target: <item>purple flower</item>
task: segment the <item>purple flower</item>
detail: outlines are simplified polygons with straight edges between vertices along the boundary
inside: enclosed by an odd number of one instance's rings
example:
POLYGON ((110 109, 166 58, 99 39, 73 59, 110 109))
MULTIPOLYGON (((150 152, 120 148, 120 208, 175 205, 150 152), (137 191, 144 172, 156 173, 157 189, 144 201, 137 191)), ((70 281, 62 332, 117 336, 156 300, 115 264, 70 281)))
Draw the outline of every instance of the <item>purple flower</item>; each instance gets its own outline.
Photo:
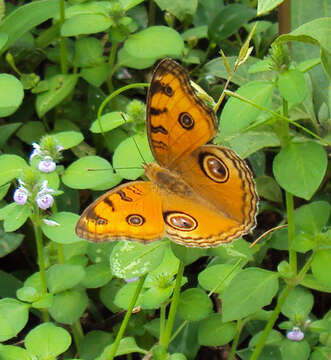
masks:
POLYGON ((53 172, 56 168, 56 164, 50 156, 46 156, 42 161, 40 161, 38 165, 38 169, 42 172, 49 173, 53 172))
POLYGON ((140 279, 138 278, 140 277, 134 277, 132 278, 128 278, 124 280, 128 283, 134 282, 140 279))
POLYGON ((36 156, 40 156, 42 154, 41 149, 39 145, 35 143, 32 144, 32 145, 34 149, 30 155, 29 159, 30 161, 36 156))
POLYGON ((289 340, 296 341, 300 341, 304 338, 304 334, 301 330, 301 329, 297 327, 293 327, 292 330, 287 333, 287 337, 289 340))
POLYGON ((29 193, 24 187, 18 187, 15 191, 13 195, 13 199, 16 203, 20 205, 24 205, 27 201, 29 193))
POLYGON ((44 210, 49 208, 53 205, 54 201, 54 199, 52 195, 45 193, 47 194, 43 193, 45 194, 37 195, 36 201, 38 206, 38 207, 44 210))

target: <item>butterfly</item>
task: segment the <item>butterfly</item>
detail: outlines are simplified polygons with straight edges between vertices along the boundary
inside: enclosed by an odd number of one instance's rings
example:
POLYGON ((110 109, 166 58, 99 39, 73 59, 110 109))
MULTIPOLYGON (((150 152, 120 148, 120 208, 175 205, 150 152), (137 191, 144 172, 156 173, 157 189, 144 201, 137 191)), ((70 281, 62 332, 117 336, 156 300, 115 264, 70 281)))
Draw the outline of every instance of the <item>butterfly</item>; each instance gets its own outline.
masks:
POLYGON ((190 79, 186 70, 172 59, 166 58, 159 63, 153 74, 147 96, 147 135, 152 152, 157 162, 144 165, 144 172, 149 181, 134 181, 118 186, 104 194, 85 209, 76 226, 76 232, 79 237, 96 242, 125 239, 148 243, 166 237, 177 243, 190 247, 213 247, 230 242, 247 233, 255 226, 258 201, 253 175, 244 161, 229 148, 206 143, 217 134, 217 120, 214 111, 199 98, 190 83, 190 79))

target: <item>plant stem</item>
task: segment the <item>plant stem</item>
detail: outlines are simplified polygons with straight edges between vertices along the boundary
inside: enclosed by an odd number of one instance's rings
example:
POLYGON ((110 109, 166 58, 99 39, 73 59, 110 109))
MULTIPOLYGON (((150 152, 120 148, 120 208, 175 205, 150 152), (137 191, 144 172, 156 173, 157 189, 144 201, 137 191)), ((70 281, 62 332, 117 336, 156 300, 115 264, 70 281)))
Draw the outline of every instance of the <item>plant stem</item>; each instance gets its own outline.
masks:
MULTIPOLYGON (((45 264, 43 247, 43 243, 42 234, 40 226, 39 212, 37 209, 37 215, 33 218, 31 218, 31 219, 33 226, 36 241, 37 253, 38 261, 37 259, 39 269, 42 293, 45 294, 47 293, 47 286, 46 277, 45 264)), ((49 321, 49 317, 48 313, 46 309, 41 309, 43 321, 45 322, 49 321)))
POLYGON ((235 352, 239 342, 240 335, 242 330, 243 324, 241 319, 240 318, 237 322, 237 330, 234 338, 232 344, 230 352, 228 359, 229 360, 233 360, 235 355, 235 352))
POLYGON ((138 283, 134 294, 132 298, 126 313, 116 337, 109 355, 108 360, 112 360, 115 356, 119 346, 119 344, 123 336, 128 323, 132 313, 134 307, 141 290, 147 274, 146 274, 142 277, 141 277, 138 283))
MULTIPOLYGON (((67 74, 68 70, 67 57, 67 49, 66 38, 62 37, 60 33, 60 61, 62 74, 67 74)), ((59 0, 60 10, 60 27, 61 27, 65 20, 65 1, 63 0, 59 0)))
POLYGON ((108 90, 111 94, 113 91, 112 76, 114 72, 114 66, 116 57, 116 53, 118 45, 118 43, 113 41, 111 44, 111 48, 109 56, 109 61, 108 59, 110 72, 107 82, 108 82, 108 90))
POLYGON ((72 326, 71 324, 71 328, 74 340, 78 354, 79 354, 80 350, 80 344, 84 337, 84 335, 81 324, 79 320, 77 320, 72 326))
POLYGON ((175 317, 178 305, 181 285, 184 269, 184 262, 180 261, 177 274, 174 292, 171 303, 167 322, 166 324, 165 333, 162 339, 162 343, 160 340, 160 344, 164 346, 165 349, 167 349, 171 337, 171 333, 173 328, 175 317))
POLYGON ((288 236, 289 258, 289 264, 293 275, 296 275, 297 271, 297 257, 296 252, 293 248, 294 239, 295 235, 294 212, 293 195, 287 191, 285 192, 286 196, 287 220, 288 224, 288 236))
POLYGON ((160 307, 160 333, 159 340, 162 344, 163 337, 164 335, 165 325, 166 307, 166 306, 163 302, 160 307))

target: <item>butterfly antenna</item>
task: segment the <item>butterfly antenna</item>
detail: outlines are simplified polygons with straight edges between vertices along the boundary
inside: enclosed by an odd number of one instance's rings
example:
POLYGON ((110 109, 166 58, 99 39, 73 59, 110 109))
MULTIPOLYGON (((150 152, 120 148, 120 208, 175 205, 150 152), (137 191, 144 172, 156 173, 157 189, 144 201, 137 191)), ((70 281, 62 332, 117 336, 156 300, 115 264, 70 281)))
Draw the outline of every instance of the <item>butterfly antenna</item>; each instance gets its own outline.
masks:
MULTIPOLYGON (((134 139, 134 135, 132 138, 136 146, 138 153, 139 153, 142 160, 144 164, 148 163, 146 162, 142 153, 140 150, 135 138, 134 139)), ((120 114, 124 121, 127 122, 127 120, 123 112, 120 112, 120 114)))

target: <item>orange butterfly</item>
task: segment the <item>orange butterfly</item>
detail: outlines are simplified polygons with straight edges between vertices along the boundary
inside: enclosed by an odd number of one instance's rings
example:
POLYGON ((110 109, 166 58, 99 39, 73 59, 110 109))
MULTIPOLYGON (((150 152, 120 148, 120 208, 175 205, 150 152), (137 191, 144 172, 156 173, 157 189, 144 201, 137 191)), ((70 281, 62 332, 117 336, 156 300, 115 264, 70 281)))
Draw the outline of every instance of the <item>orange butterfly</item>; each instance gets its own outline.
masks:
POLYGON ((250 231, 255 225, 258 199, 252 174, 246 163, 230 149, 215 145, 204 145, 215 136, 217 129, 216 114, 196 94, 190 83, 189 77, 185 69, 171 59, 165 59, 159 63, 154 72, 148 93, 147 104, 147 130, 150 147, 157 162, 144 165, 145 174, 150 181, 135 181, 127 183, 110 190, 85 209, 76 226, 76 234, 85 239, 97 242, 123 239, 140 241, 146 243, 160 239, 166 236, 175 242, 186 246, 211 247, 230 242, 250 231))

